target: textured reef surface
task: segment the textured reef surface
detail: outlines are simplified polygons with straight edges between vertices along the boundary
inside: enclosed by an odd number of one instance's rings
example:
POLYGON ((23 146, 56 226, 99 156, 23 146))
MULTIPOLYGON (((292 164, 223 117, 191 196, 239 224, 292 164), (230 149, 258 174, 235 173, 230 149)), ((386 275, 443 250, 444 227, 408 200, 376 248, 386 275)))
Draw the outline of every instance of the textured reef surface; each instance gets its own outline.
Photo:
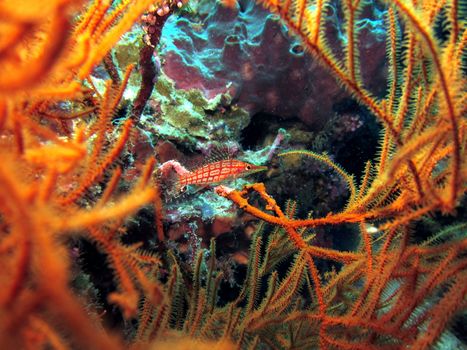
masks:
POLYGON ((0 0, 0 287, 0 349, 149 349, 317 349, 330 350, 467 349, 467 313, 466 128, 467 6, 463 1, 367 0, 105 0, 23 0, 14 3, 0 0))
MULTIPOLYGON (((160 54, 165 59, 164 70, 169 77, 175 80, 177 88, 188 89, 196 88, 202 91, 206 97, 211 98, 219 94, 229 94, 235 103, 253 115, 259 112, 271 114, 284 118, 297 118, 308 126, 321 125, 335 113, 334 105, 348 95, 325 68, 319 65, 315 59, 305 53, 305 49, 299 40, 292 35, 277 15, 271 13, 255 2, 243 1, 233 8, 227 8, 218 2, 202 1, 193 15, 174 18, 168 21, 163 32, 164 38, 160 54)), ((375 6, 358 24, 362 34, 361 48, 363 52, 371 52, 371 55, 362 55, 362 77, 379 94, 384 87, 384 59, 385 53, 384 12, 375 6)), ((337 50, 342 50, 345 39, 341 31, 337 9, 330 3, 330 21, 324 30, 332 45, 337 50)))

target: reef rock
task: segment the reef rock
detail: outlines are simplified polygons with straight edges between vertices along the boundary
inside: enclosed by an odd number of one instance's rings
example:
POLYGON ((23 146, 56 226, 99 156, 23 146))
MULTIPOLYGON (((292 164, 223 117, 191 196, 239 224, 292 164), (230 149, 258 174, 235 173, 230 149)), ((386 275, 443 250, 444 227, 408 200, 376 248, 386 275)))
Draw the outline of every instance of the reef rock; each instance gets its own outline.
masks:
MULTIPOLYGON (((309 126, 322 125, 324 120, 334 115, 333 105, 347 95, 331 75, 306 53, 302 45, 288 33, 286 28, 277 17, 251 1, 240 1, 235 8, 224 7, 218 2, 208 0, 200 2, 194 16, 189 14, 170 18, 164 27, 162 45, 160 52, 163 62, 163 71, 175 81, 177 88, 189 90, 195 88, 203 92, 207 98, 212 98, 220 94, 231 94, 232 102, 245 109, 252 115, 261 112, 286 117, 297 117, 309 126)), ((365 13, 365 18, 359 21, 360 33, 365 39, 361 41, 360 49, 363 71, 361 72, 364 82, 377 93, 381 93, 380 86, 384 86, 384 72, 381 68, 384 63, 385 33, 381 31, 383 14, 376 9, 369 13, 365 13), (369 49, 372 55, 364 55, 369 49)), ((327 15, 332 17, 326 35, 333 51, 338 56, 342 55, 341 43, 346 40, 340 29, 340 19, 331 6, 327 15)))

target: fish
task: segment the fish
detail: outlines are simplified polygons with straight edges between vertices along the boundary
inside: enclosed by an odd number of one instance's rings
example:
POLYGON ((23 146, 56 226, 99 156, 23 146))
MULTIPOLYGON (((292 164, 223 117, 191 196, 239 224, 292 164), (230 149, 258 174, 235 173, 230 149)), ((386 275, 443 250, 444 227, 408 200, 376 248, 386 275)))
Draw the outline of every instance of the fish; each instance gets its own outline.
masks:
POLYGON ((178 177, 177 187, 180 192, 184 192, 188 185, 209 185, 219 183, 226 180, 242 177, 261 171, 267 170, 267 166, 259 166, 249 163, 234 159, 223 159, 225 160, 213 161, 191 171, 188 171, 178 177))

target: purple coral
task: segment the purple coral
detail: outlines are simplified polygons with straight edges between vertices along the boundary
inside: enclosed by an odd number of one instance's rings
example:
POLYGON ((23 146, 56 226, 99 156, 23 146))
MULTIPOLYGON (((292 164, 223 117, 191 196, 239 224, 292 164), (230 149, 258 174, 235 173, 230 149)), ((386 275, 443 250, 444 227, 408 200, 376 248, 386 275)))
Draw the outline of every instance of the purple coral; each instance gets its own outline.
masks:
MULTIPOLYGON (((175 81, 178 88, 187 89, 196 88, 202 90, 207 98, 211 98, 218 94, 228 92, 239 105, 249 111, 251 115, 260 112, 287 117, 297 117, 309 126, 320 125, 333 114, 333 105, 346 95, 327 71, 320 66, 288 32, 277 16, 269 14, 266 10, 252 2, 243 1, 235 8, 226 8, 218 3, 206 2, 198 10, 196 16, 174 17, 169 19, 163 31, 164 43, 160 54, 165 58, 164 72, 175 81)), ((368 46, 372 47, 373 55, 362 57, 362 65, 366 70, 361 74, 366 79, 370 79, 372 84, 385 78, 379 66, 384 60, 384 37, 364 28, 362 33, 365 37, 363 50, 369 50, 368 46)), ((342 40, 338 26, 329 25, 328 34, 336 52, 341 51, 342 40)))

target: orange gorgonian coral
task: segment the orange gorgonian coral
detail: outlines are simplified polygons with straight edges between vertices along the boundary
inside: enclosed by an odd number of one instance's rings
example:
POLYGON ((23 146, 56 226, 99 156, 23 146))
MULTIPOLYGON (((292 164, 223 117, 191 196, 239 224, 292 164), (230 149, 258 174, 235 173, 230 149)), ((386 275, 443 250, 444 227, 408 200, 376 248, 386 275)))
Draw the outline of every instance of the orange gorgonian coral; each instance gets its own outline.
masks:
POLYGON ((431 238, 415 241, 412 233, 417 223, 434 213, 453 214, 465 195, 466 96, 465 91, 465 56, 467 33, 457 0, 433 1, 386 1, 388 84, 384 99, 373 96, 360 77, 358 20, 366 1, 344 0, 336 5, 344 15, 343 31, 347 39, 342 55, 332 51, 325 34, 331 0, 259 0, 301 39, 303 45, 381 124, 383 129, 378 158, 368 162, 359 183, 325 154, 299 150, 281 153, 280 157, 307 157, 335 171, 347 184, 350 195, 346 206, 339 212, 322 217, 296 218, 298 203, 278 204, 263 183, 252 184, 238 191, 220 185, 215 191, 264 223, 253 236, 245 280, 237 295, 227 301, 220 300, 220 289, 228 271, 216 260, 216 242, 212 239, 209 254, 200 251, 189 268, 164 239, 161 201, 153 157, 145 161, 131 186, 119 188, 126 171, 119 160, 135 134, 134 119, 119 120, 113 118, 122 108, 123 93, 135 68, 131 63, 120 77, 108 53, 147 9, 156 14, 160 3, 148 0, 67 0, 0 2, 0 304, 0 349, 147 349, 151 348, 212 349, 426 349, 444 343, 447 326, 457 312, 465 307, 467 268, 465 222, 441 228, 431 238), (105 297, 118 308, 130 326, 125 340, 104 327, 99 314, 70 285, 73 263, 69 241, 78 236, 93 242, 106 257, 117 288, 105 297), (127 230, 127 219, 144 205, 152 205, 157 213, 154 234, 160 243, 157 256, 141 249, 141 242, 131 245, 121 242, 127 230), (351 224, 359 231, 360 245, 354 252, 313 246, 314 229, 322 226, 351 224), (104 62, 112 77, 99 92, 90 76, 94 68, 104 62), (335 268, 323 273, 317 260, 330 261, 335 268), (435 28, 441 24, 446 31, 442 40, 436 36, 435 28), (287 270, 280 274, 277 267, 287 259, 287 270))
MULTIPOLYGON (((465 255, 467 244, 465 232, 452 241, 437 246, 430 244, 411 244, 410 232, 415 222, 432 212, 453 212, 465 193, 465 79, 461 61, 465 58, 466 32, 458 15, 458 2, 444 1, 445 8, 435 2, 396 1, 387 4, 389 78, 386 98, 373 97, 361 79, 357 44, 360 35, 356 23, 364 3, 359 1, 342 1, 347 40, 344 58, 339 59, 328 45, 325 30, 328 1, 284 1, 262 1, 271 11, 276 12, 302 40, 307 50, 335 75, 336 79, 379 119, 384 129, 379 156, 374 163, 368 162, 360 187, 354 183, 354 179, 328 157, 307 151, 284 152, 283 157, 298 156, 310 157, 326 166, 331 166, 348 184, 351 195, 343 211, 320 218, 294 219, 286 215, 267 192, 264 184, 254 184, 240 191, 219 187, 218 193, 236 203, 240 208, 269 223, 282 227, 295 248, 305 256, 317 303, 316 311, 295 313, 286 320, 306 319, 317 324, 319 348, 363 349, 408 346, 415 349, 428 348, 440 335, 450 318, 464 303, 466 291, 466 264, 465 255), (356 252, 341 252, 315 247, 306 243, 298 229, 355 222, 360 225, 361 249, 356 252), (350 285, 361 283, 361 290, 355 292, 348 306, 336 312, 335 296, 331 290, 342 283, 350 285), (316 258, 340 262, 345 266, 342 271, 323 283, 314 262, 316 258), (448 24, 449 35, 442 44, 436 36, 433 28, 441 15, 448 24), (250 204, 249 197, 252 192, 259 194, 266 204, 263 209, 250 204), (378 225, 377 239, 367 229, 368 222, 378 225)), ((466 228, 461 225, 460 232, 466 228)))
POLYGON ((108 297, 110 301, 120 306, 128 316, 136 313, 140 293, 146 293, 155 304, 162 299, 160 287, 146 277, 147 266, 152 268, 158 264, 158 259, 139 251, 137 246, 124 246, 120 241, 125 218, 140 207, 154 200, 156 192, 150 184, 154 161, 149 161, 141 179, 129 193, 117 195, 116 187, 122 173, 115 163, 127 143, 133 128, 132 120, 128 120, 117 126, 112 126, 111 121, 118 108, 133 67, 129 66, 120 84, 107 83, 104 95, 94 92, 89 76, 92 70, 149 5, 151 1, 122 1, 117 5, 107 1, 98 1, 85 7, 83 1, 51 1, 46 3, 25 0, 15 4, 5 1, 0 2, 0 144, 1 150, 0 189, 0 262, 2 266, 0 300, 0 343, 2 348, 66 348, 72 346, 82 348, 120 348, 120 342, 97 326, 97 319, 90 318, 69 286, 71 276, 70 255, 67 240, 76 235, 87 237, 105 251, 119 281, 119 290, 108 297), (113 174, 103 193, 89 202, 85 195, 109 173, 113 174))

